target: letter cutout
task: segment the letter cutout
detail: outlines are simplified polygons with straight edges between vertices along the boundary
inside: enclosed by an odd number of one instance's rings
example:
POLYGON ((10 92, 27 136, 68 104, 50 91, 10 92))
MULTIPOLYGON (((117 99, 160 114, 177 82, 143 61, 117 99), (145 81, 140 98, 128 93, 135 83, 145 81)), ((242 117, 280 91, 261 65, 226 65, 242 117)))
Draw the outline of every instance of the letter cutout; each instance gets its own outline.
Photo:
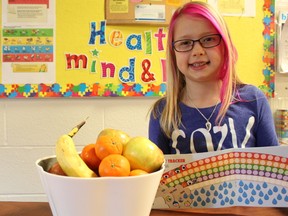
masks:
POLYGON ((126 45, 129 50, 142 50, 141 35, 140 35, 133 34, 129 36, 126 41, 126 45), (132 44, 134 40, 136 41, 134 42, 136 43, 132 44))
POLYGON ((109 77, 114 78, 115 74, 115 65, 113 63, 109 63, 101 62, 102 70, 102 76, 103 78, 107 78, 108 76, 108 74, 107 70, 109 69, 110 73, 109 72, 110 76, 109 77))
POLYGON ((89 45, 93 45, 95 44, 95 40, 96 36, 100 36, 100 44, 103 45, 101 44, 106 44, 105 33, 106 25, 106 21, 101 21, 100 24, 100 30, 96 31, 96 22, 91 22, 91 32, 89 41, 89 45))
POLYGON ((145 34, 146 48, 145 53, 148 54, 152 54, 152 48, 151 35, 151 31, 146 31, 145 34))
POLYGON ((166 36, 165 32, 164 34, 163 32, 163 28, 159 28, 158 31, 159 32, 154 35, 157 39, 158 38, 157 42, 158 46, 158 51, 163 51, 164 49, 163 42, 163 38, 167 37, 166 36))
POLYGON ((149 71, 151 64, 151 62, 147 59, 146 59, 142 61, 142 65, 143 71, 141 76, 141 80, 144 82, 150 82, 155 80, 154 75, 154 74, 149 71))
POLYGON ((72 67, 72 62, 73 60, 75 64, 74 68, 79 69, 80 67, 80 59, 82 62, 82 66, 85 70, 87 67, 87 56, 85 55, 78 55, 80 56, 73 54, 74 55, 66 54, 66 65, 67 65, 66 69, 71 69, 72 67))
POLYGON ((126 83, 131 82, 135 82, 134 67, 135 69, 135 58, 130 58, 129 60, 130 66, 128 67, 122 67, 119 72, 119 78, 121 82, 126 83), (128 76, 125 76, 124 72, 128 72, 128 76), (125 78, 126 77, 128 78, 125 78))

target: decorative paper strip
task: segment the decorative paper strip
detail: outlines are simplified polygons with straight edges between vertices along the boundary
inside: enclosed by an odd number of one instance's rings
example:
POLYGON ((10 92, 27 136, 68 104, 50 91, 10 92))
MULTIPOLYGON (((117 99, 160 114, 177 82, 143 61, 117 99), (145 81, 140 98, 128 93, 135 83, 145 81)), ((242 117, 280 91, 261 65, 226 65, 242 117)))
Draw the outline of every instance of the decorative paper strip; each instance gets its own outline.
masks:
POLYGON ((163 96, 166 91, 166 84, 162 84, 158 85, 150 84, 145 85, 137 84, 127 85, 129 84, 121 84, 117 85, 112 83, 104 86, 97 83, 90 84, 82 83, 78 85, 68 84, 64 85, 60 85, 56 83, 51 85, 45 84, 29 84, 19 85, 15 84, 11 85, 6 85, 0 84, 0 98, 25 98, 36 97, 40 98, 47 97, 72 97, 103 96, 153 96, 163 96))
POLYGON ((264 26, 263 36, 264 38, 264 53, 263 57, 264 67, 263 72, 264 78, 263 85, 259 86, 260 89, 269 97, 274 97, 275 85, 275 71, 276 67, 275 50, 275 39, 276 35, 275 18, 275 0, 265 0, 263 8, 264 14, 263 22, 264 26))

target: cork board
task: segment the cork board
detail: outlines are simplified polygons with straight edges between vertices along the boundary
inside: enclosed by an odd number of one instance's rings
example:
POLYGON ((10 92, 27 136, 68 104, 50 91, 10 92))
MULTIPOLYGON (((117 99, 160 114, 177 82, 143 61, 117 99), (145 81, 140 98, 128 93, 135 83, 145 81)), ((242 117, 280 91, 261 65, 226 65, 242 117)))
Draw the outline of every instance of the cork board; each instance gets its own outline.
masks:
POLYGON ((125 0, 127 1, 119 0, 105 0, 105 17, 108 25, 156 25, 167 26, 170 20, 172 15, 177 8, 181 5, 191 0, 169 0, 171 1, 163 0, 125 0))

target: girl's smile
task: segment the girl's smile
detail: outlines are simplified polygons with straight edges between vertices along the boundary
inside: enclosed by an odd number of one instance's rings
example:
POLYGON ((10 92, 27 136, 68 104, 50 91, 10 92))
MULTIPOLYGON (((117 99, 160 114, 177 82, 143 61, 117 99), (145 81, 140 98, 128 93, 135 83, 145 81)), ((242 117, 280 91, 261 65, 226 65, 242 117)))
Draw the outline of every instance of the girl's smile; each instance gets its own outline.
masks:
POLYGON ((205 61, 207 62, 201 61, 197 61, 199 62, 190 63, 190 67, 194 70, 202 70, 211 62, 209 61, 205 61))

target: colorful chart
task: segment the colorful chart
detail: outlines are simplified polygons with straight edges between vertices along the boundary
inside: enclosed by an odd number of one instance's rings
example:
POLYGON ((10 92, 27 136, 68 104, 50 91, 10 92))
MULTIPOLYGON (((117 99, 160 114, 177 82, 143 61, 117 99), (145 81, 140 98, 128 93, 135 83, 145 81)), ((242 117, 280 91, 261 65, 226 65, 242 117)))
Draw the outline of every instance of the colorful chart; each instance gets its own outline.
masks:
MULTIPOLYGON (((184 163, 172 169, 165 171, 162 177, 158 192, 157 191, 158 202, 155 206, 174 208, 207 207, 224 207, 237 205, 268 206, 288 206, 288 156, 278 155, 279 147, 284 152, 288 152, 287 146, 270 148, 266 153, 256 151, 254 152, 245 152, 245 149, 223 151, 216 155, 207 157, 197 160, 193 160, 188 163, 184 163)), ((174 163, 177 158, 183 161, 183 156, 175 155, 174 160, 170 157, 165 161, 168 163, 174 163)), ((184 159, 187 162, 188 155, 184 159)))

